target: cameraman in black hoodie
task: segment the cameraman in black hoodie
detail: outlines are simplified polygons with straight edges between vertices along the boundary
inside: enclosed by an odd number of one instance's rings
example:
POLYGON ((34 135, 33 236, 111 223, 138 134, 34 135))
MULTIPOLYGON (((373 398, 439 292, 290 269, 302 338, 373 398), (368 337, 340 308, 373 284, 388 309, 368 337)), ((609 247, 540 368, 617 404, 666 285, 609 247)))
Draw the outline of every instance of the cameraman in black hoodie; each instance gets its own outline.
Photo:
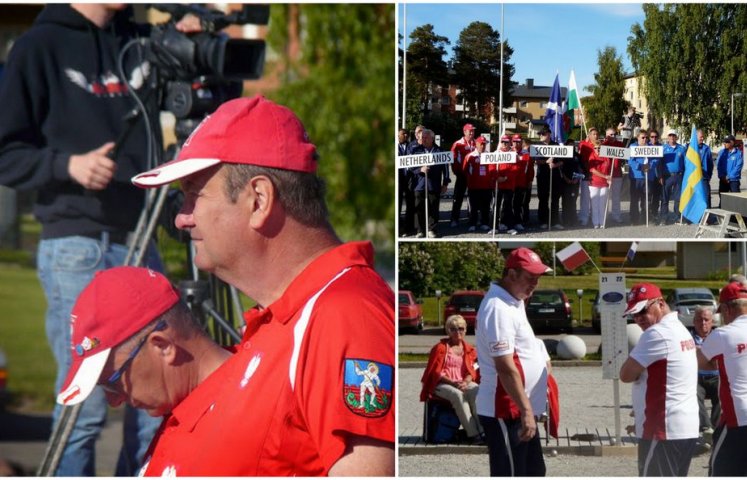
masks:
MULTIPOLYGON (((37 190, 34 212, 42 227, 37 259, 38 274, 47 299, 46 329, 49 342, 58 365, 55 391, 59 390, 70 364, 71 310, 78 295, 97 271, 123 264, 127 251, 128 233, 134 229, 144 202, 144 192, 128 181, 134 174, 148 169, 147 134, 143 117, 139 116, 130 128, 123 119, 136 105, 128 90, 136 89, 142 97, 150 87, 150 66, 138 48, 123 57, 125 80, 118 77, 118 54, 130 39, 148 35, 148 26, 137 25, 131 20, 132 10, 124 4, 53 4, 44 8, 29 31, 18 39, 10 53, 0 85, 0 184, 20 190, 37 190)), ((74 476, 95 476, 95 442, 106 420, 106 403, 103 392, 99 387, 85 402, 55 475, 74 476)), ((125 416, 124 443, 115 474, 121 475, 135 474, 160 420, 128 407, 125 416)), ((161 148, 155 95, 151 95, 148 107, 156 137, 152 143, 154 149, 161 148)), ((160 271, 161 264, 155 245, 150 245, 144 264, 160 271)), ((196 30, 193 22, 178 27, 181 31, 196 30)), ((84 350, 91 345, 78 345, 84 350)))

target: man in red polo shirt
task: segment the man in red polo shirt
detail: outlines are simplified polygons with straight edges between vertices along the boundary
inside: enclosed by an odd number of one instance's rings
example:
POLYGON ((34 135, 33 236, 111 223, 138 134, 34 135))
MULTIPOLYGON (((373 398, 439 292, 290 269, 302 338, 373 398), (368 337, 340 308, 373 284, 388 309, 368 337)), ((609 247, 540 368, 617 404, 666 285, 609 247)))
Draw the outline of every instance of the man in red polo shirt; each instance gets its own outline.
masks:
MULTIPOLYGON (((323 183, 316 175, 317 153, 299 119, 289 109, 257 96, 228 101, 201 123, 186 142, 177 159, 133 178, 133 183, 146 189, 179 180, 186 199, 175 221, 177 228, 189 230, 195 250, 194 264, 236 287, 258 304, 245 314, 246 331, 236 354, 251 359, 243 372, 243 420, 252 434, 236 447, 241 454, 255 460, 250 469, 233 475, 286 476, 332 475, 394 475, 394 370, 394 294, 372 267, 373 250, 369 242, 341 242, 328 222, 323 183), (375 388, 375 399, 366 394, 362 405, 358 394, 365 379, 356 373, 356 365, 377 365, 380 382, 375 388)), ((163 431, 160 439, 189 439, 193 429, 181 422, 163 431)), ((207 459, 202 475, 213 475, 213 461, 207 459)), ((201 422, 198 412, 190 412, 190 421, 201 422)), ((173 474, 190 475, 176 467, 173 474)))

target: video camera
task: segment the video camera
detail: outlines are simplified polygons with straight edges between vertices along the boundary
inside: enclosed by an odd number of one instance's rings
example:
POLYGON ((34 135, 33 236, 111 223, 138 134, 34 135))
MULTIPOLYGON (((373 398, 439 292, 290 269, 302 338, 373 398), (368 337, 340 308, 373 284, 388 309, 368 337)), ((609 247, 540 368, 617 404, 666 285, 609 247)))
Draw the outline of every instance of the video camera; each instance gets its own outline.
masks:
POLYGON ((214 111, 222 102, 241 96, 243 80, 260 78, 263 72, 265 57, 265 41, 253 39, 233 39, 218 31, 228 26, 249 24, 266 25, 269 19, 269 5, 244 5, 241 10, 227 14, 195 5, 153 4, 153 8, 172 15, 168 23, 152 26, 147 57, 155 67, 161 89, 161 108, 174 114, 177 119, 192 119, 183 126, 184 133, 177 131, 177 136, 185 138, 204 115, 214 111), (187 14, 194 14, 200 21, 203 32, 188 34, 177 31, 175 24, 187 14))

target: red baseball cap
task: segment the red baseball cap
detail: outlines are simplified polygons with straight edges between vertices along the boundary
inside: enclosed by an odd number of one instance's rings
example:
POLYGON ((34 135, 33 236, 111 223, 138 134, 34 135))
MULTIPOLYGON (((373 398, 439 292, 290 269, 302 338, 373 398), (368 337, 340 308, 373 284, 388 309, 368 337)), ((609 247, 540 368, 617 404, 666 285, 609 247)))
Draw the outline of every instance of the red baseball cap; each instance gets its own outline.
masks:
POLYGON ((512 137, 512 141, 521 141, 522 139, 521 135, 519 134, 514 134, 512 137))
POLYGON ((649 300, 662 297, 662 294, 658 286, 650 283, 640 283, 632 287, 628 295, 627 302, 627 308, 623 315, 635 314, 641 311, 645 307, 649 300))
POLYGON ((291 110, 258 95, 251 98, 240 98, 223 103, 216 111, 201 122, 185 142, 177 158, 154 169, 136 175, 130 180, 136 185, 143 188, 154 187, 170 183, 220 163, 248 164, 309 173, 315 172, 317 168, 316 147, 310 141, 302 123, 291 110))
POLYGON ((508 135, 502 135, 500 141, 503 142, 510 142, 511 140, 510 136, 508 135))
POLYGON ((157 317, 165 312, 179 301, 179 294, 164 276, 147 268, 131 267, 117 267, 97 272, 87 287, 80 294, 71 313, 71 337, 72 363, 57 399, 57 403, 64 405, 75 405, 85 400, 97 385, 112 348, 121 344, 141 330, 157 317))
POLYGON ((468 123, 464 125, 463 130, 463 131, 470 130, 476 130, 476 129, 472 124, 468 123))
POLYGON ((486 143, 487 141, 486 137, 480 136, 474 140, 476 141, 474 142, 479 143, 486 143))
POLYGON ((548 273, 552 271, 552 269, 544 264, 538 254, 524 246, 519 248, 515 249, 506 257, 505 268, 520 268, 527 271, 532 274, 537 275, 548 273))
POLYGON ((747 288, 738 282, 731 282, 721 289, 719 297, 719 303, 725 303, 737 299, 743 298, 747 298, 747 288))

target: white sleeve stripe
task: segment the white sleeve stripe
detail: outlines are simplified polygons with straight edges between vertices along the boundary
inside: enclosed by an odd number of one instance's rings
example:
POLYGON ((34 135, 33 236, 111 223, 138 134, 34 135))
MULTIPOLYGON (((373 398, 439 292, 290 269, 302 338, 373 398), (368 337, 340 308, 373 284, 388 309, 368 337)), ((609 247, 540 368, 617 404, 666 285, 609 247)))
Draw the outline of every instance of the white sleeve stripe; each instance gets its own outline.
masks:
POLYGON ((327 284, 308 300, 303 309, 301 315, 294 328, 294 341, 293 350, 289 366, 289 377, 292 390, 295 388, 295 381, 301 346, 303 342, 310 318, 316 301, 321 294, 335 281, 351 269, 347 267, 330 280, 327 284))

